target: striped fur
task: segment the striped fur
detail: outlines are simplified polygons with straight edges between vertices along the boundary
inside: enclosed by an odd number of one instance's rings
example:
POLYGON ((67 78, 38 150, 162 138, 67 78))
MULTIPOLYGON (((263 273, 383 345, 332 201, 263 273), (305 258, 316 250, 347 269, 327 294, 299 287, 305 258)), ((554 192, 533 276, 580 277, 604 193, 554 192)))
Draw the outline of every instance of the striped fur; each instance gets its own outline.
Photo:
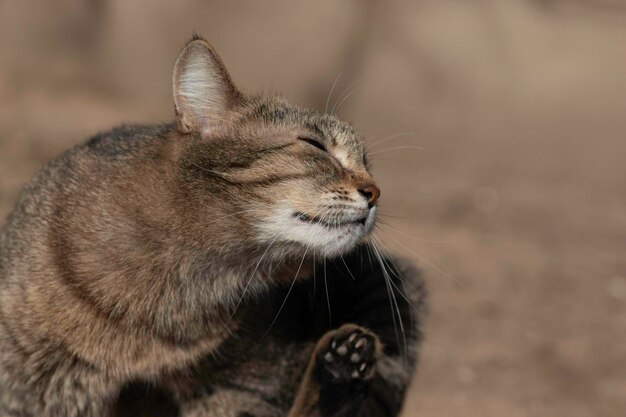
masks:
POLYGON ((177 122, 153 126, 126 126, 98 135, 47 164, 24 189, 0 236, 0 417, 89 417, 151 413, 190 416, 396 415, 417 354, 424 293, 416 273, 400 261, 379 259, 391 272, 374 262, 365 242, 375 219, 375 206, 362 189, 375 186, 368 170, 362 138, 350 125, 332 116, 298 108, 277 97, 244 95, 237 90, 214 50, 204 41, 195 37, 182 52, 173 75, 177 122), (364 327, 384 346, 371 377, 339 386, 324 375, 319 356, 326 333, 347 322, 364 327), (394 293, 398 308, 390 310, 388 289, 394 293), (346 279, 346 265, 358 280, 346 279), (319 141, 320 150, 301 138, 319 141), (399 320, 406 333, 396 337, 399 320), (319 272, 326 269, 325 286, 319 272), (339 254, 347 260, 337 264, 339 254))

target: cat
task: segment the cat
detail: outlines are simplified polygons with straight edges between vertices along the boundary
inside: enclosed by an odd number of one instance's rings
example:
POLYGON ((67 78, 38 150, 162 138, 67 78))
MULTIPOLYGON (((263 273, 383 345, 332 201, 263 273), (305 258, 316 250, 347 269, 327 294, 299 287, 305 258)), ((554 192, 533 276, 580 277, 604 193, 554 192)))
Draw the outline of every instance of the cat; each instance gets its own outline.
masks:
POLYGON ((367 240, 374 226, 380 192, 370 174, 364 143, 356 129, 334 116, 301 109, 276 96, 243 94, 235 85, 214 48, 196 34, 177 57, 173 77, 175 122, 152 126, 124 126, 96 136, 47 164, 26 186, 0 234, 0 417, 87 417, 136 415, 227 416, 389 416, 398 414, 418 353, 425 302, 424 285, 412 265, 382 253, 367 240))

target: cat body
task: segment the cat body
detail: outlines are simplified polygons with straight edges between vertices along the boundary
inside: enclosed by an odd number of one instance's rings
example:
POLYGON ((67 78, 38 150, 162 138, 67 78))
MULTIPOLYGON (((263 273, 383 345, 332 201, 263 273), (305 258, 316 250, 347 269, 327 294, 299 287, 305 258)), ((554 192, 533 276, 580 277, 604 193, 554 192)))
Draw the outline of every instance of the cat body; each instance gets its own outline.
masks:
MULTIPOLYGON (((399 296, 415 300, 416 309, 403 308, 393 322, 368 327, 367 314, 350 319, 339 313, 323 327, 309 322, 322 314, 318 307, 298 311, 300 334, 282 331, 282 308, 291 306, 273 298, 277 289, 288 288, 301 296, 287 299, 300 300, 313 289, 319 299, 319 283, 305 285, 318 267, 316 259, 363 256, 366 247, 361 244, 373 227, 379 191, 368 172, 364 147, 355 129, 334 117, 300 109, 277 97, 244 95, 235 88, 216 52, 203 40, 195 37, 182 51, 174 70, 175 123, 152 126, 126 126, 97 136, 49 163, 26 187, 0 235, 0 416, 91 417, 125 413, 123 404, 135 385, 159 386, 173 398, 178 413, 188 416, 237 415, 241 409, 253 415, 341 415, 321 406, 336 390, 328 390, 349 368, 333 369, 341 361, 323 362, 334 355, 337 341, 347 335, 346 347, 362 353, 355 376, 339 385, 362 388, 381 375, 376 364, 392 357, 405 363, 397 366, 410 374, 419 335, 415 311, 421 311, 423 290, 398 281, 399 296), (387 353, 380 341, 395 320, 407 320, 408 339, 403 353, 398 346, 387 353), (271 387, 260 380, 244 391, 231 388, 254 382, 255 369, 262 374, 280 372, 272 396, 283 400, 260 401, 261 392, 271 387), (349 322, 358 327, 338 328, 349 322)), ((362 273, 377 278, 376 293, 390 273, 373 267, 362 273)), ((339 271, 326 277, 337 283, 339 271)), ((401 271, 390 258, 388 267, 401 271)), ((407 376, 397 389, 406 388, 407 376)))
POLYGON ((408 262, 391 258, 384 259, 399 278, 392 274, 399 315, 402 319, 405 333, 401 332, 399 323, 395 323, 381 265, 376 262, 368 246, 364 245, 357 248, 343 259, 323 261, 316 265, 315 276, 297 283, 289 292, 289 284, 278 286, 249 304, 242 322, 247 324, 222 344, 214 357, 206 357, 201 362, 177 375, 163 378, 160 384, 140 383, 127 390, 119 404, 119 417, 142 416, 252 416, 275 417, 286 416, 298 397, 297 387, 301 382, 320 338, 347 323, 355 324, 374 332, 383 344, 384 354, 378 360, 376 373, 365 387, 355 384, 354 389, 325 396, 326 410, 319 415, 396 416, 399 412, 417 359, 424 308, 425 291, 417 273, 408 262), (161 409, 169 409, 165 404, 170 404, 169 412, 139 412, 161 400, 161 409), (181 402, 174 394, 183 385, 189 390, 181 396, 187 399, 181 402), (332 409, 348 405, 348 410, 332 409), (164 384, 171 377, 174 383, 164 384), (169 401, 159 397, 165 394, 169 401))

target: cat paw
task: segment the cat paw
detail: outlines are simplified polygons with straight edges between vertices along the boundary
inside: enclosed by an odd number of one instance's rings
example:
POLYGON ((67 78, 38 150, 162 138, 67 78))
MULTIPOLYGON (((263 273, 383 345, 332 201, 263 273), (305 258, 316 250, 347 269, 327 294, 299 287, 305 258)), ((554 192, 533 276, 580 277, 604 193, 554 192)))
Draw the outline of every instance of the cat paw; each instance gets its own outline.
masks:
POLYGON ((329 332, 323 337, 318 346, 317 359, 321 372, 333 382, 363 381, 371 378, 375 371, 375 364, 382 351, 382 346, 377 336, 368 330, 354 324, 346 324, 338 329, 329 332))

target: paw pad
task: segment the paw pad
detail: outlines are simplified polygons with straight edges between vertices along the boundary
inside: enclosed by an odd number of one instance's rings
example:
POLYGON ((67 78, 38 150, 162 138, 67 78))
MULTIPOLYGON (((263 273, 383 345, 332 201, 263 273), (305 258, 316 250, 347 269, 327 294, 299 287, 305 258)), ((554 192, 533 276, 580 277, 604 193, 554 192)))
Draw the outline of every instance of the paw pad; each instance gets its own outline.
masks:
POLYGON ((319 352, 320 363, 327 374, 335 381, 363 380, 372 376, 376 359, 379 355, 380 349, 380 344, 377 337, 367 330, 355 325, 346 325, 341 328, 330 333, 325 345, 319 352))

